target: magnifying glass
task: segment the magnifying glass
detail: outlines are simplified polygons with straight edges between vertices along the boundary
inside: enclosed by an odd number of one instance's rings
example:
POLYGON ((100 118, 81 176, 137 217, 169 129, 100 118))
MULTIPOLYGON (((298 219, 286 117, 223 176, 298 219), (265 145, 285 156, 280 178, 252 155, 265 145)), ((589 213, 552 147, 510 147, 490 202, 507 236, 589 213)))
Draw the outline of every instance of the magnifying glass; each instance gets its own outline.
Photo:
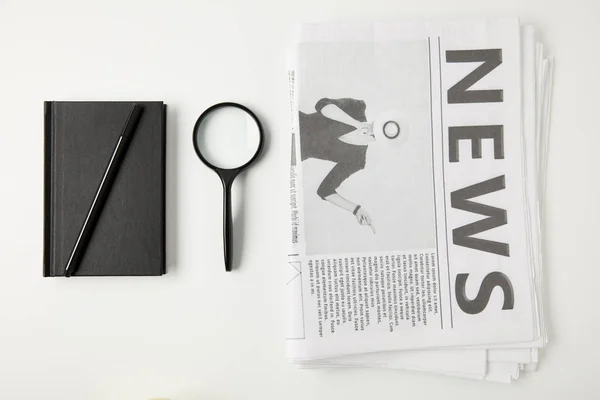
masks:
POLYGON ((196 153, 203 163, 217 173, 223 183, 223 229, 224 259, 226 272, 232 270, 232 223, 231 200, 231 187, 236 176, 251 165, 258 158, 263 146, 263 129, 256 115, 246 107, 236 103, 226 102, 213 105, 201 114, 194 127, 193 134, 193 142, 196 153))
POLYGON ((383 128, 383 134, 389 139, 393 139, 397 138, 400 134, 401 131, 400 126, 397 122, 393 121, 388 121, 384 123, 383 128))

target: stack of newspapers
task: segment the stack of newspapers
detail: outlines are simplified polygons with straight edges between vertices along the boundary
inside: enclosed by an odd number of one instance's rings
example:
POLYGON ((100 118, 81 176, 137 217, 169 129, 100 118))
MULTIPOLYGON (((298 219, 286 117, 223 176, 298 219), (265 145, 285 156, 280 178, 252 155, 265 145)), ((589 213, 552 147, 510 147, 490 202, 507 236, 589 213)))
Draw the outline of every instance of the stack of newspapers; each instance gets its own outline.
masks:
POLYGON ((290 59, 289 80, 292 142, 290 188, 291 249, 287 261, 287 358, 302 368, 364 367, 424 371, 469 378, 507 382, 537 368, 539 351, 546 343, 542 296, 542 220, 550 113, 553 64, 530 26, 522 26, 517 19, 483 19, 479 20, 328 23, 301 25, 290 59))

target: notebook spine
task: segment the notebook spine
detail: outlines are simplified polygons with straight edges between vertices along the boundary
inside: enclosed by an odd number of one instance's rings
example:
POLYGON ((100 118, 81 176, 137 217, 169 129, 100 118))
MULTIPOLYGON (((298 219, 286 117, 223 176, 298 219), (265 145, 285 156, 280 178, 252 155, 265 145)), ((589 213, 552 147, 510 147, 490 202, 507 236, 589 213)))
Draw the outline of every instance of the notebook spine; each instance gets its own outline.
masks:
POLYGON ((163 123, 162 130, 162 150, 163 154, 162 159, 162 178, 161 176, 163 190, 162 191, 162 212, 161 231, 162 239, 161 237, 162 253, 162 262, 161 275, 166 274, 166 204, 166 162, 167 152, 166 154, 167 139, 166 135, 167 129, 167 105, 163 103, 162 111, 163 115, 162 122, 163 123))
POLYGON ((43 244, 43 277, 52 276, 51 270, 52 228, 52 213, 51 198, 52 194, 51 190, 52 186, 52 144, 53 110, 53 102, 44 102, 44 221, 43 244))

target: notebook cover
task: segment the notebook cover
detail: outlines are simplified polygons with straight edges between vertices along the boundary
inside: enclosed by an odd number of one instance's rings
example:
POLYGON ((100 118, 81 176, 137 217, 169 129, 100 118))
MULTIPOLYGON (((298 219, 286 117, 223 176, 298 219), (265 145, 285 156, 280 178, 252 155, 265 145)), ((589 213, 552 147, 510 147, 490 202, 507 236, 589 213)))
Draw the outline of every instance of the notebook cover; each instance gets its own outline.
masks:
MULTIPOLYGON (((136 102, 144 106, 144 111, 80 265, 73 276, 136 276, 161 275, 165 273, 165 172, 166 142, 166 106, 161 102, 136 102)), ((45 126, 44 259, 43 276, 62 276, 68 259, 128 115, 135 103, 131 102, 45 102, 45 126)))

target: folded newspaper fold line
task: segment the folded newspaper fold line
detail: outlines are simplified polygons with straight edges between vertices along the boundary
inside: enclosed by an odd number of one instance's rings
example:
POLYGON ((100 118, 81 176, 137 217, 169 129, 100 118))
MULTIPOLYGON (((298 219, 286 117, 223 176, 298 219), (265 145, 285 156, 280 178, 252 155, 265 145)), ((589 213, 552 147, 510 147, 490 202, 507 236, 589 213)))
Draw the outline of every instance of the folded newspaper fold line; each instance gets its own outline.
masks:
POLYGON ((502 382, 518 378, 520 370, 535 370, 538 349, 546 343, 542 304, 542 207, 545 188, 553 65, 531 27, 522 27, 517 19, 483 19, 471 21, 319 24, 302 25, 290 59, 289 80, 292 144, 290 182, 291 247, 288 257, 286 283, 288 330, 286 345, 288 358, 303 368, 356 367, 407 369, 502 382))

